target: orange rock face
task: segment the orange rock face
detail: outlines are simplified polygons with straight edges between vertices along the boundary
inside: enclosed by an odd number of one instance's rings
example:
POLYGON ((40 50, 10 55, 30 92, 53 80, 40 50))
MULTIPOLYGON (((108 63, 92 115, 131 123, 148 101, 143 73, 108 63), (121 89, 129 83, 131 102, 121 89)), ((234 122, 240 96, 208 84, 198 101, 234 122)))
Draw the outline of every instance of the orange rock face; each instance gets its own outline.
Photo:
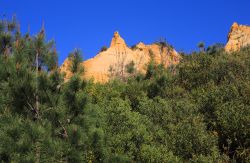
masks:
POLYGON ((230 31, 228 35, 228 41, 225 47, 225 49, 227 52, 231 52, 241 50, 239 49, 248 45, 250 45, 250 26, 240 25, 239 25, 236 23, 235 22, 232 26, 230 31))
POLYGON ((64 62, 60 68, 60 71, 64 73, 65 73, 65 79, 68 79, 72 77, 72 74, 70 70, 71 66, 71 63, 69 59, 67 58, 64 62))
MULTIPOLYGON (((181 58, 179 54, 170 46, 162 46, 159 44, 146 45, 141 42, 131 49, 127 46, 125 42, 120 36, 118 32, 115 32, 113 37, 109 48, 105 51, 99 53, 95 57, 85 61, 82 63, 85 69, 84 78, 87 79, 92 79, 96 82, 104 83, 108 81, 111 77, 113 73, 121 75, 126 76, 126 65, 133 61, 135 69, 138 72, 145 73, 145 66, 150 60, 152 55, 157 64, 161 63, 167 66, 178 64, 181 58)), ((61 71, 66 73, 65 79, 70 78, 72 74, 70 74, 69 69, 70 63, 68 59, 66 59, 61 67, 61 71)))

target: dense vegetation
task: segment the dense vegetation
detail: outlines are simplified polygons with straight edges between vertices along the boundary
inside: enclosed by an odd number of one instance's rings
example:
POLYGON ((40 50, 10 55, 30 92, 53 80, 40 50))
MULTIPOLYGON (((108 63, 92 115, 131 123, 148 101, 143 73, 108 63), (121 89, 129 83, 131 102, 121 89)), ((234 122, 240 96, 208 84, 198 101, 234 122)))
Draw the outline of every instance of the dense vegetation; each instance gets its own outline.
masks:
MULTIPOLYGON (((105 84, 96 84, 90 81, 81 80, 80 76, 84 73, 84 68, 80 67, 81 53, 77 50, 70 54, 73 76, 67 83, 58 69, 57 54, 53 41, 46 41, 44 28, 34 38, 28 34, 22 35, 16 27, 15 20, 11 21, 2 20, 0 24, 0 161, 5 162, 188 162, 227 162, 231 161, 244 162, 250 162, 250 48, 245 48, 238 52, 230 54, 225 53, 221 47, 217 45, 209 47, 205 50, 188 55, 184 55, 180 64, 166 69, 160 65, 156 65, 153 60, 146 66, 146 75, 135 73, 125 80, 113 80, 105 84)), ((133 65, 128 65, 130 70, 133 65)))

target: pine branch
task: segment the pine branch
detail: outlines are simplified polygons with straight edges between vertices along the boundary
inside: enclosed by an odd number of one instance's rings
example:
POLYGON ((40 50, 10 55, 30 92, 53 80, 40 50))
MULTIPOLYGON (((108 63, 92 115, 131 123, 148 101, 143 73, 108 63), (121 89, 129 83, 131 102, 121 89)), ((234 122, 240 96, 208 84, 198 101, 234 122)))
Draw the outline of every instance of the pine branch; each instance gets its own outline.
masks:
POLYGON ((63 130, 63 133, 59 133, 61 134, 63 138, 68 138, 68 134, 66 129, 62 124, 59 119, 58 121, 63 130))

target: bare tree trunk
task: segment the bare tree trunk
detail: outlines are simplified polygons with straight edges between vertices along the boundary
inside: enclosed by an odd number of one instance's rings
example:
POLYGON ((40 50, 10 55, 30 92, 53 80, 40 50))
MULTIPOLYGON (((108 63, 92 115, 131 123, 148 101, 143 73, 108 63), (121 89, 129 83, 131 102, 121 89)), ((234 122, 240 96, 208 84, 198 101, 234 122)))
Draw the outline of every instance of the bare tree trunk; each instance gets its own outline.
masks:
POLYGON ((36 142, 35 145, 35 151, 36 155, 35 153, 36 157, 35 163, 40 163, 40 155, 41 155, 40 151, 39 142, 36 142))
POLYGON ((36 109, 37 115, 38 117, 39 109, 39 104, 38 89, 38 69, 39 65, 38 60, 39 54, 37 51, 36 56, 36 109))

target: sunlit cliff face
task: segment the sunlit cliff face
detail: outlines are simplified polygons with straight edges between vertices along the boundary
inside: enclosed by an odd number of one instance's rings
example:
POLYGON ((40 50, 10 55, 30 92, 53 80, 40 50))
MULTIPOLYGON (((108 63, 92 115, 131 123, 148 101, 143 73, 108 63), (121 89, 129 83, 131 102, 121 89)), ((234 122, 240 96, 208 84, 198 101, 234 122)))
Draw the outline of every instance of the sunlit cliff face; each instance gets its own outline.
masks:
MULTIPOLYGON (((126 77, 126 72, 125 68, 127 64, 131 63, 132 60, 135 64, 135 68, 137 72, 145 73, 145 65, 149 62, 152 55, 156 63, 161 63, 167 67, 168 66, 174 64, 178 64, 180 60, 180 56, 174 49, 169 46, 162 47, 161 45, 155 43, 150 45, 146 45, 141 42, 132 49, 127 46, 123 38, 118 34, 120 33, 116 32, 114 34, 109 48, 105 51, 98 53, 95 57, 85 61, 81 64, 85 67, 85 72, 82 78, 88 79, 92 79, 96 82, 100 82, 102 83, 106 82, 111 78, 110 69, 112 68, 116 73, 120 73, 126 77)), ((60 69, 66 74, 65 78, 68 79, 73 75, 69 71, 70 63, 68 59, 66 59, 60 69)))
POLYGON ((228 35, 228 41, 225 47, 225 50, 228 52, 232 52, 240 50, 240 48, 250 45, 250 26, 242 25, 240 25, 236 23, 235 22, 232 26, 230 31, 228 35))

